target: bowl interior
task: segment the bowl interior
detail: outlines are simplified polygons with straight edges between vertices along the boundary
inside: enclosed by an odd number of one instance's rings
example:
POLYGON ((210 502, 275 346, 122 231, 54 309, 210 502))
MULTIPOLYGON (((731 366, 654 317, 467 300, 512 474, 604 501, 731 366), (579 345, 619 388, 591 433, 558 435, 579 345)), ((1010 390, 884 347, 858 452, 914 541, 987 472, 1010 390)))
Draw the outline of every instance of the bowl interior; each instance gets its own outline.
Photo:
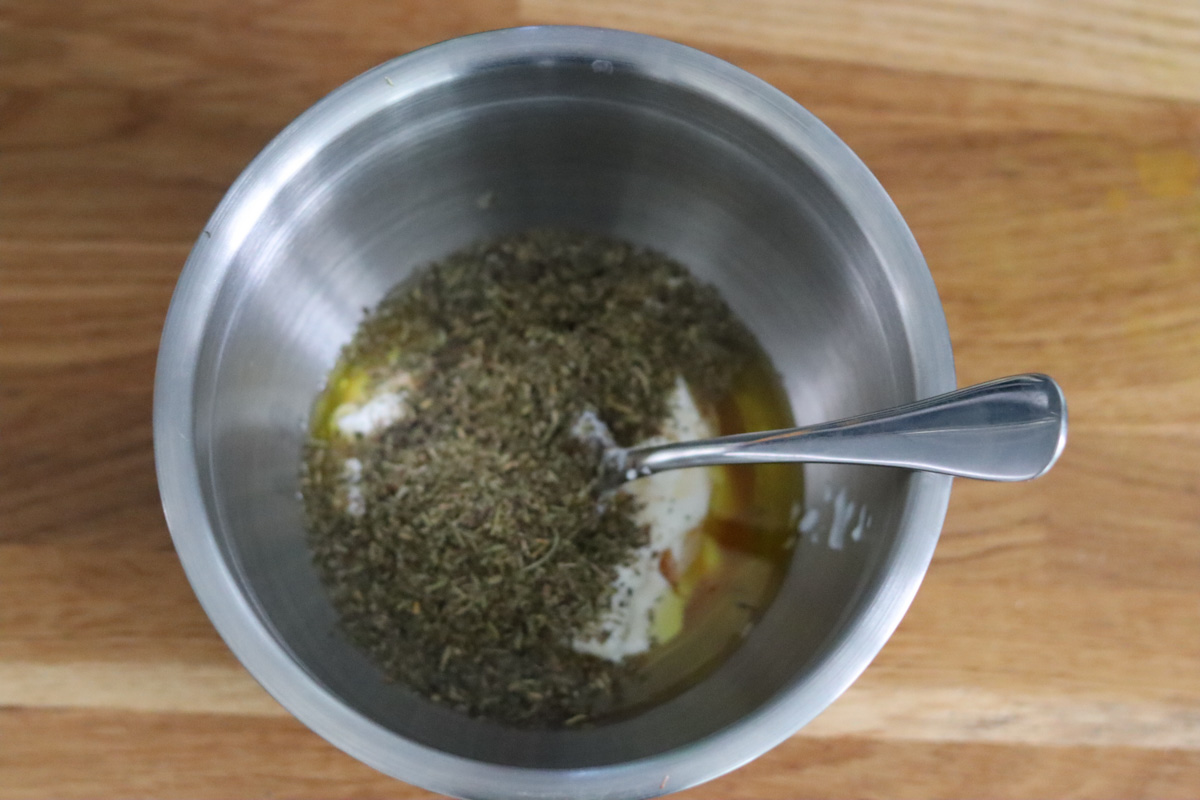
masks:
POLYGON ((607 233, 662 250, 714 284, 759 338, 782 376, 797 422, 812 423, 915 399, 915 360, 909 344, 914 309, 902 307, 886 262, 815 164, 751 122, 695 91, 585 60, 502 64, 383 106, 312 151, 299 153, 290 178, 255 207, 223 221, 246 229, 204 324, 194 387, 196 457, 204 501, 219 545, 256 613, 308 674, 341 702, 387 730, 442 751, 496 764, 576 769, 635 761, 687 745, 745 718, 782 693, 801 687, 814 666, 836 649, 883 581, 914 486, 912 476, 897 470, 814 465, 805 469, 810 520, 778 599, 739 651, 698 686, 634 718, 578 733, 514 731, 449 712, 381 679, 370 663, 337 633, 334 613, 309 562, 297 496, 299 455, 313 398, 364 311, 411 270, 478 239, 535 226, 564 226, 607 233))

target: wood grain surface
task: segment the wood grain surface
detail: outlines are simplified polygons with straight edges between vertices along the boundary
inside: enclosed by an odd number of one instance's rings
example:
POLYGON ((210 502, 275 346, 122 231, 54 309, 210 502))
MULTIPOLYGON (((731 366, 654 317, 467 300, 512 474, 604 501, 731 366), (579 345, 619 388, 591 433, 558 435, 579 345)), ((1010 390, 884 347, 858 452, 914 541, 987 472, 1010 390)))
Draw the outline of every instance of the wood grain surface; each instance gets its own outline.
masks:
POLYGON ((1191 0, 964 0, 752 0, 449 2, 445 0, 0 0, 0 797, 426 797, 344 756, 295 721, 255 684, 217 638, 184 579, 161 516, 153 470, 150 413, 155 352, 167 303, 187 251, 230 182, 262 146, 300 111, 351 76, 398 53, 470 31, 541 22, 617 25, 694 43, 769 80, 821 117, 860 154, 895 199, 927 256, 946 308, 962 384, 1033 369, 1059 377, 1071 405, 1071 440, 1058 467, 1037 483, 1009 485, 956 484, 941 544, 923 588, 896 635, 858 683, 811 726, 758 761, 685 797, 1200 797, 1200 6, 1191 0))

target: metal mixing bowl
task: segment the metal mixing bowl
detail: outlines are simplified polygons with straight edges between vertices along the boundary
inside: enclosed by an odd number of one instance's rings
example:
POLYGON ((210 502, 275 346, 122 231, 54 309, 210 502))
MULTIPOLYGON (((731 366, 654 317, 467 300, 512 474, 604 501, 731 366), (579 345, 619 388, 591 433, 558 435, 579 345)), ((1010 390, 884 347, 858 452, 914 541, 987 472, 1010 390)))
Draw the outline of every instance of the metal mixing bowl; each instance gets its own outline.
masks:
POLYGON ((461 716, 382 679, 365 657, 336 633, 335 616, 308 558, 297 493, 300 452, 312 401, 367 306, 413 269, 475 240, 534 226, 563 226, 604 232, 665 251, 717 286, 758 337, 781 374, 797 421, 807 423, 872 410, 951 390, 956 386, 946 324, 933 283, 910 232, 882 188, 856 156, 819 121, 779 91, 717 58, 668 41, 612 30, 542 27, 478 34, 411 53, 356 77, 298 118, 240 175, 195 245, 175 291, 161 343, 155 392, 154 429, 159 482, 169 527, 188 576, 214 625, 246 667, 283 706, 332 743, 389 775, 444 793, 475 797, 640 797, 683 788, 731 770, 779 743, 826 708, 865 668, 903 617, 930 561, 948 502, 950 478, 878 468, 812 465, 806 471, 810 518, 779 596, 741 648, 695 688, 633 718, 583 731, 520 731, 461 716))

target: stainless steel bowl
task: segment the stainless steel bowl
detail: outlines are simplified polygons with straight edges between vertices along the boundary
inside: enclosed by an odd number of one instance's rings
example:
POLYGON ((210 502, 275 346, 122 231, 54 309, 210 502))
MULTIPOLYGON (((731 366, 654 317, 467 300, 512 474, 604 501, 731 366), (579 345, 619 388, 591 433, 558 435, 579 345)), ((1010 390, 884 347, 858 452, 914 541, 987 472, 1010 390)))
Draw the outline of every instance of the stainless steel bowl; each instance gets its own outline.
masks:
POLYGON ((475 797, 642 797, 686 787, 727 772, 775 746, 826 708, 865 668, 900 621, 928 567, 948 502, 950 478, 878 468, 815 465, 807 469, 809 516, 781 595, 741 648, 707 679, 669 702, 623 721, 584 731, 524 732, 460 716, 383 681, 365 658, 337 634, 333 611, 308 560, 297 495, 299 455, 312 400, 363 312, 412 269, 475 240, 532 226, 566 226, 608 233, 665 251, 717 286, 760 339, 783 378, 797 420, 804 423, 845 416, 951 390, 956 385, 946 324, 933 283, 911 234, 887 195, 860 160, 818 120, 780 92, 718 58, 660 39, 611 30, 545 27, 507 30, 453 40, 398 58, 349 81, 296 120, 246 169, 221 203, 190 255, 172 301, 160 349, 153 415, 158 474, 168 524, 187 574, 214 625, 250 672, 291 712, 338 747, 392 776, 447 794, 475 797))

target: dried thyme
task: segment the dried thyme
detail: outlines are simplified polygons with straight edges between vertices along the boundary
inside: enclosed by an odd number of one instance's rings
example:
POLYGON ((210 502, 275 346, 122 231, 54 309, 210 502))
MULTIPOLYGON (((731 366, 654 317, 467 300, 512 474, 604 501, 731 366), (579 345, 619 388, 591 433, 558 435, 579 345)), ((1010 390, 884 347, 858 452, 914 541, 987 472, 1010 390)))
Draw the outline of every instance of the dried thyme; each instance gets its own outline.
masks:
POLYGON ((394 291, 365 319, 341 361, 367 368, 380 383, 401 371, 411 376, 407 416, 380 432, 346 442, 315 434, 306 449, 303 494, 314 560, 348 635, 371 654, 387 676, 460 711, 518 724, 578 724, 619 707, 621 682, 636 663, 619 665, 572 650, 571 639, 594 623, 609 604, 616 570, 648 536, 633 520, 632 500, 622 494, 601 505, 594 453, 571 434, 572 423, 588 409, 607 423, 619 445, 630 445, 659 432, 678 375, 701 397, 724 395, 738 367, 754 355, 755 343, 717 294, 664 256, 607 238, 559 231, 535 231, 467 248, 422 271, 394 291), (348 513, 343 496, 346 457, 361 462, 361 514, 348 513))

